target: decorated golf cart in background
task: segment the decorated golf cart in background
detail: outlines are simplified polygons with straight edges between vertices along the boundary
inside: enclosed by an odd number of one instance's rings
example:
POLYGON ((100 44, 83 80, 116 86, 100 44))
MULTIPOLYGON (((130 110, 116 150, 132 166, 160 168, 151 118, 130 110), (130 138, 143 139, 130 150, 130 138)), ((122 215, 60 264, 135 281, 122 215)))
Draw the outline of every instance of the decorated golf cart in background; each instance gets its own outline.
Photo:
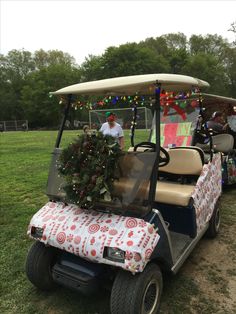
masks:
POLYGON ((212 150, 213 154, 216 152, 222 152, 222 182, 223 186, 230 186, 236 184, 236 99, 210 94, 203 93, 202 96, 203 100, 202 103, 202 107, 200 111, 202 119, 201 124, 201 128, 199 127, 201 133, 201 129, 206 131, 206 137, 204 141, 205 142, 203 146, 200 144, 196 144, 203 148, 203 150, 207 153, 211 152, 209 149, 212 144, 212 150), (223 116, 223 119, 227 126, 223 133, 219 134, 213 130, 209 129, 208 122, 214 114, 216 112, 221 112, 223 116), (206 139, 208 136, 208 140, 206 139))
MULTIPOLYGON (((161 95, 161 146, 167 148, 193 146, 200 147, 204 152, 204 157, 205 163, 212 159, 214 154, 220 152, 222 157, 222 182, 223 186, 236 184, 236 99, 215 95, 198 92, 174 94, 175 93, 163 91, 161 95), (209 128, 208 123, 211 119, 214 112, 221 112, 223 116, 225 123, 227 122, 227 128, 220 134, 209 128)), ((153 123, 150 138, 152 142, 155 142, 155 123, 153 123)))
POLYGON ((222 189, 221 166, 221 153, 214 152, 206 164, 203 150, 196 146, 189 146, 188 132, 194 127, 187 120, 186 113, 188 109, 192 115, 199 116, 197 103, 199 99, 200 89, 209 86, 207 82, 187 76, 164 74, 151 74, 109 79, 78 84, 66 87, 53 93, 64 97, 67 101, 63 118, 54 149, 48 178, 47 193, 49 200, 32 218, 28 228, 28 235, 36 241, 32 246, 27 256, 26 271, 29 280, 38 288, 48 290, 59 284, 87 294, 104 285, 107 281, 113 283, 111 293, 111 313, 156 313, 159 309, 162 290, 162 271, 170 271, 176 273, 204 234, 214 238, 219 231, 220 221, 218 202, 222 189), (112 138, 95 133, 80 136, 63 151, 60 146, 66 120, 76 96, 82 97, 87 95, 100 97, 125 97, 132 95, 133 103, 134 119, 131 129, 131 147, 128 152, 122 152, 112 138), (154 116, 150 139, 140 143, 135 143, 135 123, 138 98, 148 97, 154 116), (175 127, 186 146, 165 145, 160 135, 161 117, 165 119, 170 117, 171 110, 175 111, 186 124, 182 127, 175 127), (168 92, 177 99, 175 104, 162 103, 168 92), (191 108, 187 109, 180 102, 191 102, 191 108))

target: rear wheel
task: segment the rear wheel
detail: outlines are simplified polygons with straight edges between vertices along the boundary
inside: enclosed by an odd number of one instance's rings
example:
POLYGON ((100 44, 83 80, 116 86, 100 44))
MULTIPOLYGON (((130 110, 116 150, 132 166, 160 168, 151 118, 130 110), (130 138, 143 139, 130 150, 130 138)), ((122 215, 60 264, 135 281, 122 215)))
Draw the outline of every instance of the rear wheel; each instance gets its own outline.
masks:
POLYGON ((133 275, 129 272, 123 270, 119 272, 114 282, 111 295, 111 314, 124 314, 128 313, 143 314, 153 314, 158 312, 160 306, 160 302, 162 291, 163 285, 162 276, 161 272, 159 268, 156 264, 149 264, 142 273, 133 275))
POLYGON ((220 226, 220 210, 217 202, 211 218, 209 222, 209 226, 207 232, 206 231, 206 236, 209 238, 215 238, 219 232, 220 226))
POLYGON ((43 243, 39 242, 34 242, 29 251, 26 262, 26 274, 29 280, 38 288, 42 290, 52 290, 56 285, 53 280, 51 271, 52 267, 55 263, 56 259, 56 249, 52 247, 46 247, 43 243))

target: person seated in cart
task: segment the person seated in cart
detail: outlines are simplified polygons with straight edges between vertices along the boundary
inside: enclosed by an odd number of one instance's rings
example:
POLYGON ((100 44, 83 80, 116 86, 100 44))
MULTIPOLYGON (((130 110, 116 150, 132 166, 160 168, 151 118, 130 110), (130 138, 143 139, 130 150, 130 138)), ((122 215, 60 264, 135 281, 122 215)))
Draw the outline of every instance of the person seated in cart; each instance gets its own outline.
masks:
POLYGON ((207 125, 208 129, 212 129, 214 132, 219 133, 225 133, 227 129, 228 123, 225 124, 224 121, 223 117, 223 113, 219 111, 215 111, 212 115, 211 119, 208 122, 207 120, 207 125))
POLYGON ((228 128, 228 133, 232 135, 234 138, 234 149, 236 149, 236 106, 233 107, 231 106, 230 105, 227 116, 228 128))
MULTIPOLYGON (((232 117, 234 118, 234 116, 228 116, 227 118, 227 122, 226 124, 223 118, 223 113, 219 111, 217 111, 212 114, 212 118, 207 122, 207 125, 208 129, 212 129, 214 133, 214 136, 218 134, 228 134, 233 137, 232 140, 230 138, 230 142, 234 141, 233 142, 232 148, 236 149, 236 131, 235 133, 232 129, 232 117)), ((231 109, 228 111, 231 112, 231 109)), ((226 139, 227 138, 223 139, 226 140, 226 139)))

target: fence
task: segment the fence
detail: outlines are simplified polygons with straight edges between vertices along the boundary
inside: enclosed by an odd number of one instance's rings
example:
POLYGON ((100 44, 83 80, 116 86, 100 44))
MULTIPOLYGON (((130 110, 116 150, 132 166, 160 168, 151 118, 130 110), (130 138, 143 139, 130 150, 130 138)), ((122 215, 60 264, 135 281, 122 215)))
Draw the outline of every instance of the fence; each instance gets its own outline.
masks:
MULTIPOLYGON (((100 127, 106 120, 105 112, 110 111, 116 114, 117 116, 117 121, 124 129, 128 129, 131 127, 133 119, 134 111, 133 113, 133 108, 121 108, 115 109, 111 109, 90 110, 89 113, 89 122, 90 128, 95 128, 100 127)), ((137 107, 138 112, 137 115, 136 120, 137 118, 136 124, 137 124, 136 128, 139 129, 145 129, 147 130, 151 128, 152 122, 152 113, 150 109, 145 107, 137 107)))
POLYGON ((6 131, 28 131, 28 120, 13 120, 11 121, 0 121, 0 130, 1 132, 6 131))

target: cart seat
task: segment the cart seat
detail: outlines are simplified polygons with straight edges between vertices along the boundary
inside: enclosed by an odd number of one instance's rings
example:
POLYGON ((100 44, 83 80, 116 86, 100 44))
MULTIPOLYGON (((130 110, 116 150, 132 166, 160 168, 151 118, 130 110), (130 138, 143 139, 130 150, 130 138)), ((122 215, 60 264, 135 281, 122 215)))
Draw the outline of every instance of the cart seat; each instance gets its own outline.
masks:
MULTIPOLYGON (((234 145, 234 138, 231 134, 227 134, 223 133, 225 134, 219 134, 212 136, 212 144, 214 152, 222 152, 226 154, 227 154, 233 149, 234 145)), ((202 144, 196 143, 196 145, 204 150, 204 152, 209 153, 210 149, 210 144, 202 144)))
POLYGON ((181 184, 173 182, 168 182, 158 181, 157 183, 155 199, 156 202, 180 206, 188 206, 190 202, 192 193, 193 193, 195 186, 196 185, 186 184, 181 184))
MULTIPOLYGON (((155 200, 157 202, 175 205, 184 206, 188 206, 192 194, 194 190, 195 185, 185 184, 181 184, 173 182, 168 182, 158 181, 156 189, 155 200)), ((131 179, 124 178, 120 178, 119 180, 114 182, 114 196, 120 196, 124 193, 127 194, 133 190, 134 185, 136 181, 131 179)), ((141 184, 137 192, 136 197, 138 199, 147 199, 148 197, 149 185, 147 181, 141 184)))
POLYGON ((155 199, 157 202, 176 205, 184 206, 188 206, 190 202, 192 193, 193 193, 197 179, 201 173, 204 163, 204 154, 202 150, 196 147, 189 146, 191 147, 179 147, 173 148, 168 151, 170 157, 170 161, 166 166, 159 168, 160 172, 161 180, 157 182, 156 196, 155 199), (172 179, 173 174, 175 179, 172 179), (174 182, 172 181, 177 180, 174 182))
POLYGON ((227 154, 228 153, 233 149, 234 145, 234 137, 230 134, 217 134, 219 135, 215 135, 212 137, 213 147, 214 151, 217 152, 222 152, 227 154))
POLYGON ((158 169, 162 172, 179 175, 200 175, 202 168, 204 164, 204 153, 200 148, 192 146, 188 146, 190 147, 176 147, 168 150, 169 155, 170 159, 169 163, 165 166, 158 169))

